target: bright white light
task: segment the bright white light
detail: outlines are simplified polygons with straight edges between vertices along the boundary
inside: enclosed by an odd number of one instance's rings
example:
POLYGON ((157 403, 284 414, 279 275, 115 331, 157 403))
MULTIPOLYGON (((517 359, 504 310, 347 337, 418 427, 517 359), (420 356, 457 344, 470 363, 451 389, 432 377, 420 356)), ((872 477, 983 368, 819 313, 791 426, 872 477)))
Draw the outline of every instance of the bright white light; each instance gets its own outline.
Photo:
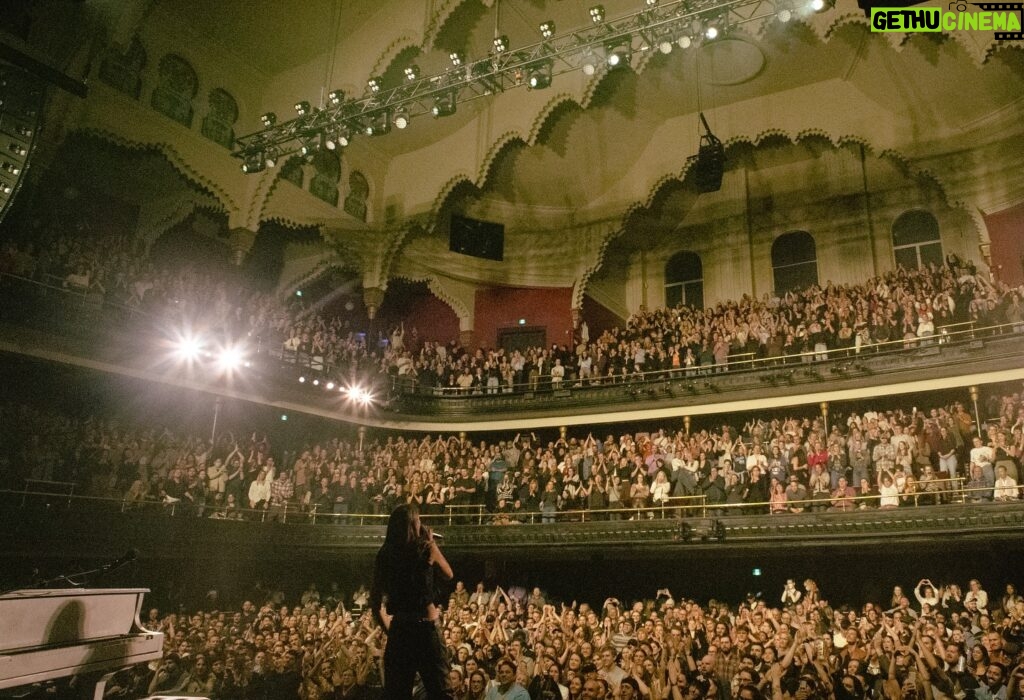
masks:
POLYGON ((706 29, 705 34, 706 37, 711 40, 715 39, 718 35, 718 30, 715 26, 711 26, 706 29))
POLYGON ((306 380, 304 376, 300 376, 298 380, 300 384, 301 383, 305 383, 306 380))
POLYGON ((334 382, 333 381, 329 381, 326 385, 326 389, 329 390, 333 390, 335 386, 334 382))
POLYGON ((669 54, 673 49, 672 43, 668 40, 664 40, 659 43, 659 49, 662 54, 669 54))
POLYGON ((789 22, 792 17, 791 11, 788 9, 781 9, 778 14, 778 18, 780 22, 785 23, 789 22))
POLYGON ((347 395, 350 401, 363 405, 368 405, 372 400, 372 395, 366 390, 361 387, 355 386, 357 387, 351 387, 347 389, 347 395))
POLYGON ((314 379, 312 383, 313 383, 314 386, 319 386, 320 382, 319 383, 319 379, 314 379))
POLYGON ((582 70, 584 74, 590 76, 595 74, 596 70, 596 65, 592 62, 587 61, 582 66, 582 70))
POLYGON ((607 62, 608 61, 609 66, 615 66, 619 64, 621 60, 621 55, 617 53, 613 53, 608 56, 607 62))
POLYGON ((230 372, 234 371, 240 368, 244 360, 241 350, 236 346, 231 346, 220 350, 217 360, 221 371, 230 372))
POLYGON ((195 362, 199 357, 202 350, 202 344, 199 339, 193 336, 182 336, 175 342, 175 353, 179 359, 189 362, 195 362))
POLYGON ((824 0, 812 0, 811 5, 812 10, 817 11, 821 11, 825 6, 824 0))
POLYGON ((690 47, 692 43, 691 37, 687 35, 682 35, 677 41, 678 47, 685 49, 690 47))

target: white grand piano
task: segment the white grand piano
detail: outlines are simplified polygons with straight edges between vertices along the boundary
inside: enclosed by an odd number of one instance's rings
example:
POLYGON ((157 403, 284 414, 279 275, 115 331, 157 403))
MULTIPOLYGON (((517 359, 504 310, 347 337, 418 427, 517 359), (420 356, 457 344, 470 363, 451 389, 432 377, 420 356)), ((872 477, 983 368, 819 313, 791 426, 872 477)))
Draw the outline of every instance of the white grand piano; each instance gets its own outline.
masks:
POLYGON ((143 596, 149 589, 57 589, 53 590, 22 590, 0 595, 0 690, 74 675, 99 672, 104 674, 97 685, 95 697, 101 698, 106 681, 114 672, 135 664, 161 659, 164 634, 144 629, 139 618, 143 596))

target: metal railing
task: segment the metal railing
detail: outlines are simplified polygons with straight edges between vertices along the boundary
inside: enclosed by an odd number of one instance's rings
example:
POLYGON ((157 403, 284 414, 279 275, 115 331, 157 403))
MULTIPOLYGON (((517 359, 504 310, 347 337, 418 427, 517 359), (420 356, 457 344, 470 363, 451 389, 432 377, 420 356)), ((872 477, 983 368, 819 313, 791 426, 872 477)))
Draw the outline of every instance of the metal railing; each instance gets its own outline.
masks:
MULTIPOLYGON (((80 495, 62 487, 74 486, 68 482, 36 481, 28 482, 23 490, 0 490, 0 498, 9 497, 25 509, 41 506, 49 512, 59 508, 70 511, 97 508, 107 512, 126 513, 144 511, 174 517, 187 517, 256 523, 299 523, 359 526, 384 526, 388 513, 323 512, 315 505, 305 505, 291 501, 268 505, 263 508, 227 508, 224 504, 188 503, 181 500, 138 500, 80 495), (38 486, 52 485, 63 490, 30 490, 30 484, 38 486)), ((510 523, 541 524, 614 520, 635 520, 698 517, 719 517, 782 514, 771 511, 772 501, 738 501, 710 502, 705 494, 673 497, 653 505, 622 505, 618 507, 500 512, 490 512, 481 504, 445 504, 443 513, 423 513, 421 518, 430 525, 452 527, 510 523)), ((964 478, 931 479, 912 491, 901 492, 898 496, 900 508, 946 505, 981 505, 994 501, 994 486, 968 487, 964 478)), ((847 512, 879 508, 881 497, 878 493, 848 496, 830 493, 798 500, 785 500, 786 515, 800 516, 801 512, 847 512)), ((1024 505, 1021 495, 1024 486, 1017 486, 1017 499, 1008 499, 1024 505)))

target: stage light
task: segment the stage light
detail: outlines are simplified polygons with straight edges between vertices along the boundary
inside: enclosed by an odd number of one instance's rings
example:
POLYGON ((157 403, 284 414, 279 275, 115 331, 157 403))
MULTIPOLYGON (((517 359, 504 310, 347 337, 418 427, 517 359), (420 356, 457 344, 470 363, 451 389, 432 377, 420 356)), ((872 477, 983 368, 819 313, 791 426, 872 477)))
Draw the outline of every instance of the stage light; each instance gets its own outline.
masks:
POLYGON ((778 20, 782 23, 788 23, 792 18, 792 11, 788 8, 783 8, 778 11, 777 16, 778 20))
POLYGON ((20 144, 16 142, 11 142, 9 148, 10 151, 16 155, 21 156, 27 156, 27 150, 20 144))
POLYGON ((268 112, 261 115, 261 121, 265 127, 269 128, 275 125, 277 120, 276 114, 273 112, 268 112))
POLYGON ((590 76, 595 75, 597 67, 597 62, 596 58, 592 52, 588 50, 584 55, 581 65, 582 71, 585 75, 590 76))
POLYGON ((332 390, 336 387, 333 381, 328 381, 325 387, 328 390, 332 390))
POLYGON ((666 38, 661 40, 658 45, 658 48, 661 53, 666 55, 671 53, 673 49, 673 44, 670 40, 666 38))
POLYGON ((614 68, 629 65, 631 56, 631 51, 628 44, 613 46, 608 46, 606 60, 609 67, 614 68))
POLYGON ((402 110, 394 114, 393 123, 397 129, 405 129, 409 124, 410 119, 409 115, 406 111, 402 110))
POLYGON ((314 379, 312 383, 314 387, 315 386, 319 386, 320 382, 319 383, 319 379, 314 379))
POLYGON ((373 77, 368 80, 367 85, 371 92, 376 93, 380 91, 381 87, 381 79, 377 77, 373 77))
POLYGON ((708 40, 712 40, 716 39, 719 35, 719 31, 717 27, 713 25, 709 25, 705 30, 704 35, 708 40))
POLYGON ((416 80, 419 76, 419 67, 415 65, 411 65, 404 68, 403 71, 406 79, 411 82, 416 80))
POLYGON ((320 149, 321 144, 320 139, 316 136, 312 136, 301 140, 300 153, 305 156, 310 156, 320 149))
POLYGON ((300 383, 304 383, 306 382, 306 378, 304 376, 300 376, 298 379, 299 384, 300 383))
POLYGON ((460 52, 456 51, 452 51, 449 55, 449 58, 453 66, 457 67, 463 64, 464 58, 460 52))
POLYGON ((685 49, 689 48, 692 44, 692 40, 689 35, 683 34, 685 35, 680 36, 676 42, 679 47, 685 49))
POLYGON ((493 43, 494 48, 497 53, 502 53, 508 50, 510 44, 507 35, 502 35, 494 38, 493 43))
POLYGON ((372 121, 365 127, 365 133, 369 136, 386 134, 390 131, 391 125, 391 119, 386 111, 371 116, 372 121))
POLYGON ((264 159, 264 163, 267 168, 274 168, 277 164, 277 155, 272 152, 266 154, 264 159))
POLYGON ((265 167, 265 159, 261 153, 247 155, 241 167, 243 172, 248 173, 261 172, 265 167))
POLYGON ((528 76, 528 85, 530 89, 542 89, 550 86, 552 79, 552 65, 550 61, 546 61, 529 69, 528 76))
POLYGON ((452 91, 435 96, 434 103, 432 110, 432 114, 436 117, 448 116, 455 113, 456 109, 456 93, 452 91))
POLYGON ((548 39, 552 37, 555 33, 555 24, 553 20, 548 20, 540 24, 539 29, 541 34, 543 38, 548 39))
POLYGON ((244 359, 241 349, 237 346, 231 346, 223 348, 219 351, 217 359, 218 367, 222 372, 233 372, 242 366, 244 359))
POLYGON ((605 17, 605 8, 601 5, 597 5, 589 8, 589 15, 593 23, 600 23, 604 21, 605 17))
POLYGON ((300 116, 304 116, 310 113, 311 109, 310 103, 307 101, 299 101, 294 106, 296 113, 300 116))
POLYGON ((372 400, 372 396, 368 390, 358 386, 349 387, 346 391, 347 396, 350 401, 363 405, 368 405, 372 400))
POLYGON ((202 350, 202 343, 197 337, 189 335, 183 335, 174 343, 174 354, 180 359, 189 362, 194 362, 199 358, 202 350))
POLYGON ((343 90, 337 89, 328 93, 328 100, 331 104, 336 106, 341 104, 344 100, 345 94, 343 90))

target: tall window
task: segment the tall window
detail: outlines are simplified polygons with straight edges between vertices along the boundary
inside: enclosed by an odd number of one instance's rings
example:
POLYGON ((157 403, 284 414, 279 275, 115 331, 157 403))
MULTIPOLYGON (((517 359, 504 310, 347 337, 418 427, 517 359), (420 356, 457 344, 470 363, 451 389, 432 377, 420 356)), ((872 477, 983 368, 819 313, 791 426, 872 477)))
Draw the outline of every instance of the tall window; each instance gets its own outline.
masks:
POLYGON ((187 127, 191 127, 193 116, 192 101, 198 90, 198 77, 190 64, 181 57, 173 54, 168 54, 162 58, 159 64, 159 80, 151 98, 151 106, 163 114, 187 127))
POLYGON ((792 291, 803 289, 818 283, 818 274, 816 256, 816 246, 813 238, 807 231, 794 231, 779 236, 772 245, 771 254, 774 278, 775 293, 779 295, 792 291))
POLYGON ((895 262, 897 266, 909 270, 921 269, 932 263, 940 265, 944 262, 938 223, 931 213, 921 210, 913 210, 901 214, 894 222, 892 228, 892 238, 895 262))
POLYGON ((703 284, 702 263, 700 257, 694 252, 682 251, 672 256, 665 265, 665 303, 667 307, 672 308, 680 304, 699 309, 704 308, 703 297, 703 284))
POLYGON ((327 203, 336 206, 338 202, 338 184, 340 180, 340 163, 338 155, 332 151, 318 151, 313 161, 314 173, 310 183, 310 193, 327 203))
POLYGON ((210 92, 208 100, 209 110, 202 123, 202 134, 208 138, 229 149, 233 146, 234 136, 233 126, 238 117, 238 110, 237 103, 231 95, 220 87, 210 92))

